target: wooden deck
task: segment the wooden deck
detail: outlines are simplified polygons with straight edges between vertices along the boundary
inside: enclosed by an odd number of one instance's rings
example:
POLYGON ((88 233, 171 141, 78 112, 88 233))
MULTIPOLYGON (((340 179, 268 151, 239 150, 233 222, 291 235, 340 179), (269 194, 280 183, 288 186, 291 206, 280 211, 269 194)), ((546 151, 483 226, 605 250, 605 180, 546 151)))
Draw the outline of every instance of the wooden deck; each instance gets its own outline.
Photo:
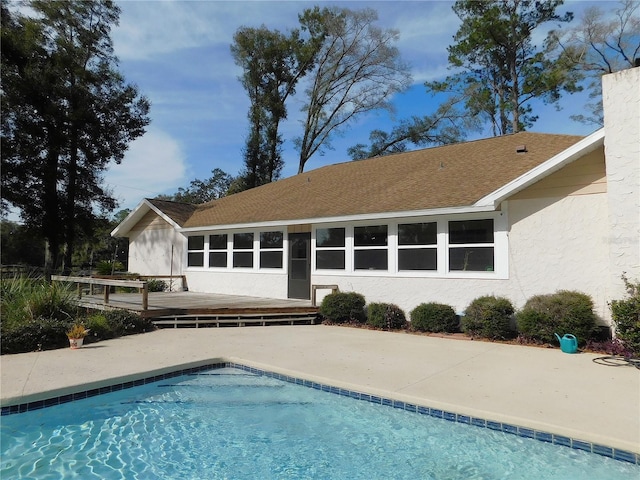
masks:
POLYGON ((138 313, 141 317, 150 318, 158 327, 169 326, 176 328, 183 326, 216 326, 231 325, 244 326, 253 324, 258 325, 305 323, 314 324, 318 313, 318 308, 311 305, 311 301, 290 299, 285 300, 260 297, 197 293, 191 292, 149 292, 148 297, 148 308, 143 310, 139 293, 119 293, 110 295, 108 305, 105 305, 103 295, 83 295, 79 303, 86 308, 101 309, 124 309, 138 313))

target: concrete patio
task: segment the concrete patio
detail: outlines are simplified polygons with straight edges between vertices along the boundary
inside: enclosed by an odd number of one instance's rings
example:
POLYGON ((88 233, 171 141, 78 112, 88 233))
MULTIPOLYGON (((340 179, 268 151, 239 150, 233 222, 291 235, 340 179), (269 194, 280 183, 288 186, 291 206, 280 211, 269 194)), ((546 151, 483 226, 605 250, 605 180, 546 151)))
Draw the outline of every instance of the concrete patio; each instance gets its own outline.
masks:
POLYGON ((632 366, 607 366, 594 362, 600 355, 582 353, 573 355, 565 354, 558 349, 548 349, 321 325, 230 328, 168 329, 91 344, 80 350, 69 349, 1 356, 1 406, 19 404, 135 379, 219 360, 239 363, 297 377, 449 411, 540 430, 629 451, 640 453, 640 371, 632 366))

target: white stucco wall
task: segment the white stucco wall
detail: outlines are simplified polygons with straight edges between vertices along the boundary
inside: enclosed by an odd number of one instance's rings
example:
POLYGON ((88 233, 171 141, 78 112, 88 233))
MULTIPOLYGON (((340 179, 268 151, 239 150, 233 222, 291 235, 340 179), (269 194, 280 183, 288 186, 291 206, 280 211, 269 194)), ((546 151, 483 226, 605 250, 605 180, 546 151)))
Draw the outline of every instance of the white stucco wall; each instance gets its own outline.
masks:
POLYGON ((286 273, 249 272, 233 271, 208 271, 191 269, 186 271, 190 291, 216 293, 234 295, 243 295, 283 299, 287 299, 288 277, 286 273))
POLYGON ((187 238, 167 225, 167 228, 148 229, 129 232, 129 271, 144 275, 179 275, 183 273, 183 264, 187 238))
POLYGON ((612 298, 624 298, 625 292, 621 276, 625 271, 628 278, 633 281, 640 281, 640 69, 638 67, 603 76, 603 101, 605 120, 605 147, 610 229, 608 240, 610 259, 610 287, 612 298))

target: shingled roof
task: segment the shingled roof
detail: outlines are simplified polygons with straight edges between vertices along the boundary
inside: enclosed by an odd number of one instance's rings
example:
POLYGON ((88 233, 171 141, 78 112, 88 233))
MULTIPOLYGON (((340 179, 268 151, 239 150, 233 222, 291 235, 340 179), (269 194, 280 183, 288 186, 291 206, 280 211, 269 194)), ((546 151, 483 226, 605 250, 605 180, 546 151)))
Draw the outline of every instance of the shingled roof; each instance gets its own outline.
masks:
POLYGON ((313 219, 461 207, 469 206, 580 141, 583 137, 575 136, 521 132, 515 134, 420 150, 364 160, 330 165, 197 206, 154 200, 149 200, 182 227, 187 228, 313 219))

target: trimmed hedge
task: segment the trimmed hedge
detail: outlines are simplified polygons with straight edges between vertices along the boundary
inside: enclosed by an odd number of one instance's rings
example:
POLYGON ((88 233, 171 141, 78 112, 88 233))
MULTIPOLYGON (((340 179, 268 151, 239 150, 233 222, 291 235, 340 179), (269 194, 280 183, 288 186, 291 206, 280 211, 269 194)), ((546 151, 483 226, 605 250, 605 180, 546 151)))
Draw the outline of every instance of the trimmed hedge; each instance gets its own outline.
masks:
POLYGON ((612 319, 614 324, 617 338, 623 342, 625 347, 633 353, 633 355, 640 357, 640 281, 633 284, 624 276, 622 276, 624 283, 629 294, 629 298, 621 300, 615 300, 611 302, 612 319))
POLYGON ((366 320, 365 309, 365 299, 363 295, 353 292, 336 292, 325 296, 320 306, 319 313, 329 321, 335 323, 362 323, 366 320))
POLYGON ((401 329, 406 327, 406 317, 404 311, 397 306, 397 305, 385 303, 372 303, 368 305, 367 312, 367 324, 375 328, 390 330, 401 329))
POLYGON ((514 308, 511 302, 504 297, 484 296, 473 300, 466 310, 464 315, 461 320, 462 331, 474 337, 493 339, 504 339, 513 338, 516 333, 511 324, 511 319, 514 312, 514 308))
POLYGON ((410 315, 411 321, 411 329, 415 331, 431 332, 436 333, 442 332, 449 333, 454 333, 459 331, 459 320, 454 310, 451 306, 432 302, 433 303, 424 303, 419 305, 411 311, 410 315))
POLYGON ((151 279, 147 281, 147 286, 148 292, 164 292, 168 287, 166 282, 162 280, 156 279, 151 279))
POLYGON ((520 312, 516 316, 519 333, 526 338, 553 344, 557 344, 556 333, 562 336, 566 334, 572 334, 577 337, 579 344, 583 345, 597 335, 596 316, 593 310, 593 302, 590 296, 576 291, 561 290, 553 294, 539 295, 530 298, 520 312))

